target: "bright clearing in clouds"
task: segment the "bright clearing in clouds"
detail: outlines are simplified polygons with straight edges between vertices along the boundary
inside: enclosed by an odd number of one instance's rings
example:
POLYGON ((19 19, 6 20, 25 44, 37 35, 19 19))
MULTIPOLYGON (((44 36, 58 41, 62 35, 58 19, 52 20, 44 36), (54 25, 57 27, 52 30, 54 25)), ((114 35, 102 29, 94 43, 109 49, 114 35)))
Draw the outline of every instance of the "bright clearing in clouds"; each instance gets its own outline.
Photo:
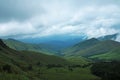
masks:
MULTIPOLYGON (((120 32, 120 0, 0 0, 0 37, 7 38, 5 37, 10 38, 34 38, 47 36, 60 35, 68 35, 79 36, 84 34, 85 35, 91 38, 92 37, 97 37, 111 34, 118 33, 120 32)), ((120 39, 119 36, 118 39, 120 39)))

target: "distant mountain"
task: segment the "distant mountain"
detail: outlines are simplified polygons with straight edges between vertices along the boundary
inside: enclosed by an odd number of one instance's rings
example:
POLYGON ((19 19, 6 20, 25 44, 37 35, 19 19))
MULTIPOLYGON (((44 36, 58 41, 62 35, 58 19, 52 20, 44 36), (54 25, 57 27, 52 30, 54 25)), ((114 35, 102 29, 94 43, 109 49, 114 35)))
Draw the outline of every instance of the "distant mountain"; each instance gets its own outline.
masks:
POLYGON ((73 42, 77 43, 76 42, 78 43, 79 42, 87 39, 88 38, 84 35, 77 36, 63 35, 57 35, 59 36, 55 35, 57 36, 50 36, 37 38, 30 38, 20 39, 18 40, 26 43, 36 43, 36 44, 49 42, 54 41, 59 41, 66 42, 70 44, 73 42))
POLYGON ((72 46, 75 44, 77 44, 77 43, 85 40, 88 38, 85 36, 71 36, 65 35, 62 35, 58 36, 54 36, 39 38, 25 39, 20 39, 20 41, 22 41, 26 43, 39 44, 46 44, 52 47, 52 49, 58 51, 58 52, 65 48, 72 46))
MULTIPOLYGON (((49 46, 49 45, 54 44, 56 44, 57 47, 58 42, 57 44, 57 41, 54 41, 54 42, 50 44, 51 43, 47 43, 48 45, 42 44, 33 44, 21 42, 17 40, 13 39, 6 39, 8 40, 3 40, 6 45, 15 50, 21 51, 25 51, 23 50, 28 51, 30 52, 29 53, 33 54, 32 53, 32 52, 29 51, 33 51, 38 52, 43 52, 41 53, 52 55, 50 54, 54 55, 52 54, 57 55, 62 55, 57 52, 54 52, 58 50, 56 47, 53 47, 49 46)), ((86 58, 80 57, 77 59, 77 63, 79 60, 79 64, 87 64, 88 62, 88 60, 84 59, 86 58)), ((72 59, 72 63, 74 59, 75 64, 76 62, 76 57, 71 57, 73 58, 69 57, 63 57, 65 58, 69 61, 71 61, 72 59)), ((61 43, 63 42, 59 42, 59 44, 63 45, 61 43)))
POLYGON ((61 50, 62 50, 68 47, 72 46, 77 43, 82 41, 86 39, 84 38, 83 40, 83 37, 77 37, 79 38, 74 37, 73 39, 73 37, 69 38, 71 37, 61 40, 55 40, 50 38, 50 41, 49 38, 45 39, 45 41, 40 39, 41 41, 38 42, 40 43, 34 43, 34 41, 33 39, 33 43, 27 43, 27 41, 23 42, 21 42, 22 40, 21 41, 13 39, 3 39, 3 40, 7 46, 8 46, 13 49, 17 50, 21 50, 19 51, 23 50, 32 51, 41 52, 49 54, 61 55, 61 50))
POLYGON ((48 54, 53 54, 57 52, 53 51, 51 46, 46 44, 34 44, 26 43, 13 39, 3 39, 4 43, 11 48, 16 50, 23 51, 21 50, 31 51, 40 52, 48 54))

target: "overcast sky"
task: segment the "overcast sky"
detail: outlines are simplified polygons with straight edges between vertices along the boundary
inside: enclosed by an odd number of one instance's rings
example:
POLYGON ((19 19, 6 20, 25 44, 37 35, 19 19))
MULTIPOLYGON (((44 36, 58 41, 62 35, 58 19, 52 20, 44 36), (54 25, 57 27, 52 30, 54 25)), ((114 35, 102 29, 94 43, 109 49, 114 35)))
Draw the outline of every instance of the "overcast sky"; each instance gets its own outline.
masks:
MULTIPOLYGON (((48 36, 59 35, 69 35, 76 36, 85 35, 89 37, 89 38, 93 37, 97 37, 110 34, 119 33, 120 31, 120 0, 0 0, 0 37, 4 37, 21 38, 34 38, 48 36)), ((117 38, 120 39, 120 37, 117 38)))

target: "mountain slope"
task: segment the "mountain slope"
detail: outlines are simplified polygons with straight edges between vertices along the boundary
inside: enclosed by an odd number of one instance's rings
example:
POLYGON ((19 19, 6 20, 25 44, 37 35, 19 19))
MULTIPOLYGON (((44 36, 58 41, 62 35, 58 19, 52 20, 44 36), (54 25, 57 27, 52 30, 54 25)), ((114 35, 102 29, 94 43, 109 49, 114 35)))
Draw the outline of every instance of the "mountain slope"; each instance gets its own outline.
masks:
POLYGON ((23 50, 30 51, 40 52, 48 54, 52 54, 57 53, 55 52, 52 50, 51 51, 51 46, 44 44, 33 44, 21 42, 13 39, 7 39, 5 40, 6 39, 3 40, 6 45, 13 49, 21 51, 23 50))
POLYGON ((82 50, 76 53, 82 56, 89 57, 87 56, 92 56, 93 55, 106 53, 117 47, 120 47, 120 43, 115 41, 109 40, 105 40, 107 41, 102 41, 93 46, 90 47, 90 48, 83 50, 82 50))
POLYGON ((108 59, 113 60, 111 59, 118 60, 120 58, 119 55, 120 57, 119 51, 120 47, 120 43, 112 40, 107 40, 101 41, 94 39, 89 39, 91 40, 87 40, 83 42, 79 43, 78 44, 74 46, 69 49, 67 50, 69 51, 65 51, 65 56, 74 56, 78 57, 79 56, 86 57, 94 59, 95 58, 96 60, 96 58, 100 59, 98 58, 103 59, 108 59))
POLYGON ((106 60, 120 60, 120 47, 116 47, 116 48, 106 53, 98 55, 94 55, 89 58, 93 59, 106 60))
POLYGON ((60 63, 64 63, 65 60, 62 58, 56 56, 48 55, 40 53, 27 51, 17 51, 10 48, 5 45, 2 41, 1 39, 0 42, 0 52, 1 54, 0 55, 3 56, 4 56, 4 60, 6 56, 6 58, 10 59, 13 59, 25 62, 29 63, 33 62, 34 63, 38 61, 42 63, 55 63, 59 62, 60 63))
POLYGON ((66 50, 65 49, 63 53, 65 54, 65 56, 73 55, 73 56, 78 52, 82 50, 86 49, 100 42, 100 41, 94 38, 91 39, 87 40, 86 40, 77 44, 72 47, 71 47, 66 50))
POLYGON ((2 75, 4 76, 0 77, 1 80, 40 80, 38 79, 34 79, 35 70, 42 66, 47 66, 48 64, 55 65, 66 65, 70 63, 66 60, 60 57, 49 55, 47 55, 40 53, 35 52, 23 51, 22 52, 14 50, 5 45, 1 39, 0 40, 0 71, 1 75, 2 75), (32 72, 32 76, 31 74, 32 72), (29 79, 30 78, 32 79, 29 79))
POLYGON ((17 51, 10 48, 5 45, 1 39, 0 41, 0 80, 68 80, 66 79, 73 80, 100 80, 99 78, 91 74, 91 72, 89 66, 83 67, 85 68, 79 67, 75 68, 76 66, 77 65, 71 66, 74 64, 60 57, 50 55, 46 55, 41 53, 26 51, 17 51))

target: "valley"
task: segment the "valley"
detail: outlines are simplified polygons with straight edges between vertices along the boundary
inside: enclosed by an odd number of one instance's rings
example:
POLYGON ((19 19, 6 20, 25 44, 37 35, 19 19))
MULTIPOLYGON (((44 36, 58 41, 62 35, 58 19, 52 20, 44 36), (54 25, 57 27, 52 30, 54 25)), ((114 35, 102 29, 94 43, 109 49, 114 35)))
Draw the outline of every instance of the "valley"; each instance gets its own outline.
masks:
POLYGON ((0 0, 0 80, 120 80, 120 0, 0 0))
POLYGON ((88 63, 81 64, 77 64, 69 60, 67 60, 63 58, 56 56, 52 55, 48 55, 41 53, 29 51, 17 51, 10 48, 4 44, 2 40, 0 40, 0 72, 0 80, 33 80, 62 80, 60 79, 65 80, 67 79, 72 80, 74 79, 79 80, 90 80, 97 79, 99 80, 99 78, 91 74, 89 64, 88 66, 84 66, 88 64, 88 63))
MULTIPOLYGON (((100 40, 96 38, 92 38, 82 41, 78 42, 78 43, 73 45, 66 48, 61 49, 57 51, 57 50, 50 45, 46 44, 39 44, 27 43, 23 42, 13 39, 0 39, 0 80, 46 80, 92 80, 108 80, 105 78, 110 78, 111 74, 108 74, 107 76, 100 75, 103 74, 107 72, 106 70, 107 70, 108 64, 112 64, 116 65, 114 67, 110 66, 108 67, 113 68, 115 68, 119 66, 120 56, 120 43, 116 41, 110 39, 104 40, 100 40), (103 70, 103 73, 99 73, 99 71, 101 71, 103 70), (103 64, 103 66, 99 67, 99 66, 103 64), (102 67, 106 68, 106 69, 102 69, 102 67)), ((112 79, 110 80, 118 79, 120 78, 112 77, 112 79)), ((116 76, 120 74, 118 73, 116 73, 117 74, 113 76, 116 76)), ((113 72, 112 74, 116 74, 111 70, 111 72, 113 72)))

